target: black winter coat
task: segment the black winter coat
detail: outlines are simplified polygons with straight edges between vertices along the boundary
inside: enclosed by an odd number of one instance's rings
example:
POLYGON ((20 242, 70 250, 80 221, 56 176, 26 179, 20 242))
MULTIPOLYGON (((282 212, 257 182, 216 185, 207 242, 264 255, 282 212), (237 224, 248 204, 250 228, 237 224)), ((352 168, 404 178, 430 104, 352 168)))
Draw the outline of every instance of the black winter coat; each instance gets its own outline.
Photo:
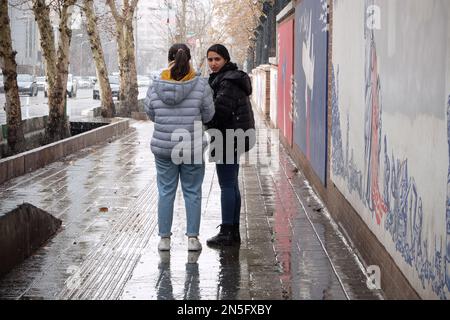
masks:
MULTIPOLYGON (((252 88, 251 81, 247 73, 240 71, 234 63, 228 63, 217 73, 211 74, 209 82, 214 94, 215 114, 213 120, 207 124, 208 128, 218 129, 222 132, 224 140, 224 153, 225 151, 227 142, 225 138, 226 129, 242 129, 246 131, 249 129, 255 129, 255 123, 254 116, 249 96, 252 94, 252 88)), ((245 152, 252 148, 255 142, 246 141, 245 152)), ((234 141, 235 147, 235 159, 236 157, 236 141, 234 141)))

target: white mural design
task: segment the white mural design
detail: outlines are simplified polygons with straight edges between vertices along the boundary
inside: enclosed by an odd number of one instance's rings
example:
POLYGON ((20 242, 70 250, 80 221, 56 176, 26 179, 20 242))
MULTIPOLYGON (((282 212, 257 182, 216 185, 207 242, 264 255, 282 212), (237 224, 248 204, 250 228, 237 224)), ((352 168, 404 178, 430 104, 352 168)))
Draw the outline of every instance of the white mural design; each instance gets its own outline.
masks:
POLYGON ((411 0, 407 1, 387 0, 333 0, 333 37, 332 128, 331 179, 383 245, 420 296, 427 299, 448 299, 450 295, 450 200, 447 195, 447 190, 450 186, 450 131, 448 110, 450 106, 449 96, 450 60, 450 2, 446 0, 411 0))

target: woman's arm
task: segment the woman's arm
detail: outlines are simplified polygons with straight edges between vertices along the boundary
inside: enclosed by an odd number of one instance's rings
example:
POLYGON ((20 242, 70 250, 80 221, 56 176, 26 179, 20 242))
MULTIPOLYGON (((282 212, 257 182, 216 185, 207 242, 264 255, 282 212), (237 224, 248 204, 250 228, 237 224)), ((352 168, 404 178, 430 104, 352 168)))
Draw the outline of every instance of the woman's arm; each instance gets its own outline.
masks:
POLYGON ((215 108, 213 98, 212 90, 207 82, 205 80, 205 87, 202 100, 201 113, 202 117, 202 121, 204 124, 208 123, 212 120, 215 113, 215 108))

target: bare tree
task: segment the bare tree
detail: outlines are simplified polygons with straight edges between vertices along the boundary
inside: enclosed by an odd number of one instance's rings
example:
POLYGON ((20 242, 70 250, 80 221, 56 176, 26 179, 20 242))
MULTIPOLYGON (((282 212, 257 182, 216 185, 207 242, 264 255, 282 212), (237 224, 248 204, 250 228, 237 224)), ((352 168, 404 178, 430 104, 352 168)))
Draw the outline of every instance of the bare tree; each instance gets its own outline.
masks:
POLYGON ((176 43, 184 43, 186 42, 187 32, 186 20, 187 16, 187 4, 188 0, 179 0, 177 13, 176 17, 177 27, 176 43))
POLYGON ((213 0, 174 0, 170 1, 165 0, 163 5, 168 8, 166 13, 162 10, 155 11, 154 16, 154 21, 162 21, 165 15, 167 14, 167 24, 154 24, 155 31, 164 36, 168 39, 168 43, 163 42, 154 45, 155 50, 159 51, 161 55, 166 56, 168 47, 175 43, 186 43, 191 49, 191 54, 194 65, 198 71, 206 72, 205 65, 205 57, 206 49, 215 42, 214 31, 212 24, 214 12, 213 0), (169 22, 169 10, 175 9, 175 24, 169 22))
POLYGON ((5 90, 6 102, 5 109, 7 118, 8 132, 7 138, 8 146, 13 153, 17 153, 25 149, 25 140, 22 125, 22 121, 20 100, 17 82, 17 64, 15 58, 17 53, 13 50, 12 45, 10 23, 8 12, 8 0, 0 0, 0 57, 2 61, 2 70, 5 81, 4 86, 5 90))
POLYGON ((65 113, 66 99, 66 88, 68 73, 70 46, 72 33, 71 28, 71 14, 76 0, 55 0, 48 2, 44 0, 32 0, 32 7, 39 29, 41 46, 46 63, 46 71, 48 84, 49 98, 48 102, 49 106, 49 117, 46 129, 46 141, 50 142, 65 138, 70 136, 70 125, 65 113), (56 50, 54 33, 51 15, 53 12, 59 19, 58 29, 59 33, 58 46, 56 50))
POLYGON ((250 47, 254 46, 252 39, 253 34, 257 26, 258 26, 259 18, 262 14, 262 5, 264 1, 260 0, 214 0, 215 4, 215 12, 216 20, 214 24, 217 41, 222 43, 230 47, 232 55, 235 60, 238 64, 243 65, 246 59, 250 47))
POLYGON ((135 44, 133 30, 133 20, 135 11, 139 0, 123 0, 120 10, 116 4, 115 0, 107 0, 106 2, 110 8, 110 9, 115 21, 116 33, 116 37, 118 46, 119 66, 121 82, 120 89, 120 95, 121 105, 126 111, 129 116, 131 112, 138 111, 138 93, 137 76, 135 50, 135 44))
POLYGON ((188 4, 187 23, 188 32, 190 36, 187 41, 192 46, 192 56, 198 70, 204 74, 206 74, 206 51, 208 47, 215 43, 214 32, 212 25, 214 10, 212 1, 206 1, 190 0, 188 4))
POLYGON ((98 21, 94 7, 94 0, 83 0, 83 11, 86 17, 86 27, 96 67, 97 78, 99 83, 100 88, 102 116, 109 118, 113 117, 115 114, 115 106, 113 101, 111 88, 108 77, 108 72, 104 57, 104 55, 98 28, 98 21))

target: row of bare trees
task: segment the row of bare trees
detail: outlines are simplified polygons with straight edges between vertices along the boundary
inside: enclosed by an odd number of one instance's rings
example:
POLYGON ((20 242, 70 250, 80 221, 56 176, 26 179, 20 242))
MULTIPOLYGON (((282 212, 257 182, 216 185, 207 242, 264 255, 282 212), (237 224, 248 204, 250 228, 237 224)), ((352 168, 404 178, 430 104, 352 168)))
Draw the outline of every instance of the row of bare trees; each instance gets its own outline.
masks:
POLYGON ((214 24, 216 39, 230 48, 235 62, 242 66, 246 59, 250 48, 255 48, 255 43, 253 37, 254 32, 259 23, 259 19, 263 13, 262 11, 263 3, 268 2, 273 3, 275 0, 214 0, 214 15, 216 20, 214 24))
POLYGON ((230 49, 233 60, 243 67, 250 48, 254 48, 254 32, 259 23, 259 19, 263 13, 262 11, 263 3, 268 2, 273 3, 275 0, 177 0, 176 28, 175 33, 171 35, 172 42, 189 42, 189 39, 196 38, 196 43, 190 43, 194 53, 193 58, 196 63, 199 70, 206 71, 205 64, 205 53, 208 47, 215 43, 221 43, 225 45, 230 49))
POLYGON ((70 24, 73 7, 77 0, 61 0, 54 2, 48 2, 45 0, 31 0, 32 9, 40 32, 40 43, 45 61, 48 86, 48 94, 49 116, 46 131, 46 136, 47 142, 52 142, 70 136, 70 129, 67 117, 65 112, 66 98, 66 87, 68 74, 70 47, 72 32, 70 24), (51 17, 52 12, 58 13, 58 20, 59 39, 57 47, 56 46, 51 17))
MULTIPOLYGON (((68 137, 70 133, 70 125, 65 113, 66 97, 66 87, 70 57, 72 13, 75 6, 80 6, 95 63, 101 94, 102 117, 113 117, 116 112, 112 97, 100 34, 108 30, 117 41, 119 67, 121 80, 120 91, 121 108, 129 115, 138 108, 138 92, 133 19, 139 0, 9 0, 10 5, 31 10, 37 23, 40 35, 40 44, 45 62, 49 92, 49 117, 46 129, 46 142, 50 142, 68 137), (54 25, 57 25, 58 32, 54 32, 54 25)), ((251 39, 261 14, 262 0, 172 0, 176 8, 176 29, 167 28, 169 42, 188 42, 193 50, 192 55, 198 69, 205 71, 205 52, 208 46, 214 43, 223 43, 231 49, 232 56, 238 64, 243 65, 248 53, 248 48, 254 45, 251 39)), ((3 71, 5 83, 6 104, 8 131, 8 145, 14 153, 24 148, 24 144, 19 97, 17 87, 15 53, 12 47, 10 25, 8 14, 8 0, 0 0, 0 58, 3 62, 3 71)))
POLYGON ((10 23, 8 12, 8 0, 0 0, 0 58, 2 61, 2 66, 4 81, 4 87, 6 99, 5 109, 7 118, 8 130, 8 143, 12 151, 15 152, 24 148, 24 138, 23 129, 21 123, 21 112, 19 94, 17 87, 17 65, 15 60, 16 52, 13 50, 12 45, 10 23))
MULTIPOLYGON (((137 111, 138 101, 138 93, 134 37, 133 32, 133 16, 139 0, 107 0, 105 5, 105 1, 81 0, 10 0, 9 5, 25 10, 31 10, 38 26, 40 37, 40 44, 45 62, 48 85, 48 98, 49 114, 45 136, 46 144, 70 136, 70 125, 65 111, 66 101, 66 88, 70 58, 70 47, 72 36, 72 14, 75 6, 80 6, 84 16, 85 25, 95 63, 101 94, 102 117, 112 117, 116 114, 108 77, 108 72, 101 43, 98 19, 105 12, 97 13, 96 3, 103 9, 107 9, 115 25, 114 31, 118 46, 119 65, 121 82, 120 91, 120 97, 122 108, 129 115, 133 111, 137 111), (53 31, 56 23, 58 32, 53 31)), ((8 0, 0 0, 0 56, 5 85, 7 123, 8 127, 8 145, 13 154, 25 149, 24 136, 22 126, 20 103, 17 81, 17 65, 15 59, 16 54, 12 47, 10 23, 8 11, 8 0)))

